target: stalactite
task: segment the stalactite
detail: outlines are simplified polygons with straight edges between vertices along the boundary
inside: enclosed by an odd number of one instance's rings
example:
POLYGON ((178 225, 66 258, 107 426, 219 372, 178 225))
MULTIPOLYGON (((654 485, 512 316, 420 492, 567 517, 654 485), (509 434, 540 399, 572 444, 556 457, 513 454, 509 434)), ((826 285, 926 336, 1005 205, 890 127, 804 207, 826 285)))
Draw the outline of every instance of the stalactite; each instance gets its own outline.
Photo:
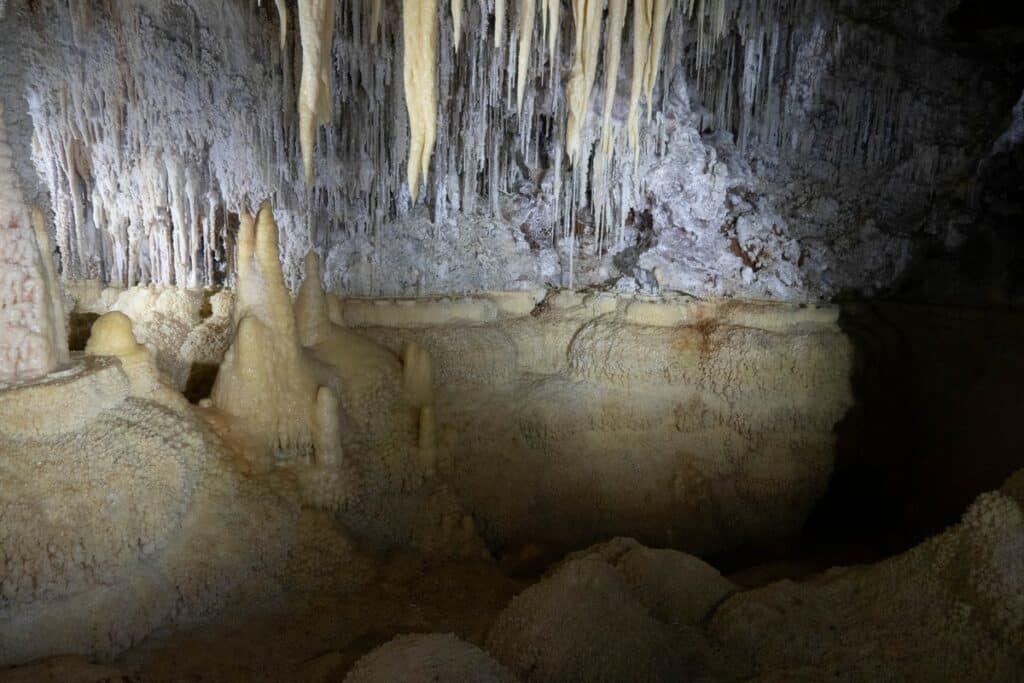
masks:
POLYGON ((519 38, 516 97, 517 107, 517 112, 521 117, 523 98, 525 94, 534 29, 536 11, 535 0, 521 0, 519 7, 519 38))
POLYGON ((603 110, 601 140, 601 153, 606 156, 611 153, 612 143, 612 110, 614 105, 621 53, 622 34, 625 22, 626 8, 626 0, 609 0, 608 22, 605 49, 605 98, 603 110))
POLYGON ((458 53, 461 39, 462 29, 462 0, 450 0, 450 9, 452 17, 453 37, 454 52, 458 53))
POLYGON ((640 148, 639 135, 639 107, 644 88, 644 75, 647 69, 653 8, 654 0, 634 0, 633 9, 633 58, 630 100, 627 125, 629 144, 634 153, 634 167, 639 161, 640 148))
POLYGON ((653 95, 660 70, 661 57, 664 40, 665 32, 671 7, 671 0, 653 0, 653 8, 651 18, 651 31, 649 45, 650 52, 646 61, 644 76, 644 90, 647 101, 647 115, 649 121, 653 110, 653 95))
POLYGON ((420 179, 427 180, 436 136, 437 110, 437 65, 438 45, 437 0, 403 0, 404 74, 406 101, 410 130, 410 140, 407 177, 410 195, 414 204, 418 196, 420 179))
POLYGON ((603 6, 602 0, 573 0, 573 12, 575 24, 575 45, 573 63, 567 87, 568 111, 568 121, 566 129, 566 148, 571 166, 575 165, 581 153, 581 136, 590 104, 590 98, 596 74, 597 62, 601 33, 601 17, 603 6))
POLYGON ((279 33, 280 49, 283 54, 285 52, 287 44, 288 13, 286 0, 275 0, 277 10, 279 19, 279 33))
POLYGON ((560 23, 560 0, 544 0, 546 5, 544 15, 544 30, 547 38, 548 58, 553 66, 556 62, 556 49, 560 23))
POLYGON ((316 127, 330 122, 333 113, 331 87, 333 72, 331 53, 333 38, 335 0, 299 0, 299 24, 303 58, 299 97, 300 136, 306 182, 311 185, 313 176, 313 158, 316 127))
MULTIPOLYGON (((303 255, 312 247, 324 255, 327 287, 377 295, 385 283, 425 281, 424 272, 401 277, 384 274, 389 254, 400 252, 390 226, 408 233, 429 214, 431 238, 459 247, 479 239, 471 233, 443 234, 472 224, 504 226, 521 191, 536 193, 534 217, 565 262, 574 261, 582 232, 588 257, 621 237, 626 214, 644 198, 644 179, 625 171, 630 149, 635 165, 665 152, 667 122, 653 116, 669 93, 688 89, 700 103, 698 128, 732 132, 739 147, 753 146, 779 158, 816 149, 836 170, 878 168, 902 157, 918 160, 894 167, 909 180, 932 177, 941 166, 939 152, 922 147, 910 155, 918 122, 899 82, 849 87, 834 103, 837 133, 824 139, 795 119, 808 109, 807 59, 844 60, 866 41, 838 29, 830 13, 811 0, 634 0, 629 23, 627 0, 575 0, 563 17, 559 0, 520 0, 511 32, 495 3, 402 2, 402 28, 382 2, 298 2, 303 78, 292 91, 287 37, 284 52, 264 49, 270 23, 238 4, 195 4, 199 24, 223 33, 198 46, 196 35, 165 21, 144 2, 116 12, 99 5, 88 20, 65 2, 39 0, 59 40, 25 42, 31 65, 25 93, 35 126, 37 168, 53 199, 53 218, 64 271, 69 277, 205 285, 233 277, 233 229, 216 214, 238 216, 251 197, 271 196, 278 207, 286 282, 297 287, 303 255), (616 83, 625 49, 632 53, 632 78, 616 83), (604 71, 602 104, 591 102, 599 65, 604 71), (301 102, 297 124, 278 104, 301 102), (573 39, 560 39, 562 20, 574 23, 573 39), (296 191, 313 168, 315 142, 317 180, 296 191), (308 20, 335 7, 332 21, 308 20), (323 111, 333 111, 329 125, 317 128, 323 111), (250 85, 257 81, 268 88, 255 98, 250 85), (316 60, 305 55, 316 44, 316 60), (80 80, 66 77, 81 68, 80 80)), ((892 44, 877 41, 870 48, 892 56, 892 44)))
POLYGON ((494 0, 494 43, 496 48, 502 47, 504 42, 505 25, 506 17, 506 0, 494 0))
POLYGON ((371 0, 371 12, 369 25, 370 35, 370 45, 377 45, 378 37, 380 30, 380 25, 382 6, 382 0, 371 0))

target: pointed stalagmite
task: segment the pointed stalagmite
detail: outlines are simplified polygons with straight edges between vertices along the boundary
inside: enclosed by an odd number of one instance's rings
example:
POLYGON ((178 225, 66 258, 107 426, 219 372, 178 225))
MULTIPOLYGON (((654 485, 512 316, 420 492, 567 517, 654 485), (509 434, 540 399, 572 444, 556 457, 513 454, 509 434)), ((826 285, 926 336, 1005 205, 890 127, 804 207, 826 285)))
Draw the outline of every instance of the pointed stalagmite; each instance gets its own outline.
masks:
POLYGON ((52 331, 54 354, 58 366, 67 363, 70 357, 67 344, 61 340, 67 340, 67 326, 64 314, 64 306, 59 281, 52 256, 53 251, 43 210, 34 205, 31 210, 31 219, 40 256, 43 283, 49 303, 44 313, 44 323, 52 331))
POLYGON ((432 360, 429 352, 414 342, 409 342, 405 347, 403 354, 403 387, 406 399, 410 404, 418 408, 433 404, 433 387, 432 360))
POLYGON ((420 179, 426 180, 429 174, 430 163, 436 136, 437 110, 437 49, 438 43, 437 0, 403 0, 404 80, 406 103, 410 127, 410 135, 407 177, 410 195, 413 202, 418 199, 420 179))
POLYGON ((305 261, 305 276, 295 301, 295 312, 296 322, 300 343, 305 347, 312 347, 324 340, 327 336, 330 326, 328 311, 321 280, 319 258, 315 251, 310 250, 307 254, 305 261))
POLYGON ((254 298, 249 291, 253 284, 252 267, 252 262, 255 245, 255 219, 248 211, 242 211, 239 216, 239 230, 237 238, 237 258, 235 291, 236 289, 236 301, 233 311, 233 323, 236 327, 246 311, 247 303, 254 298))
POLYGON ((321 386, 318 391, 316 402, 316 461, 319 466, 336 467, 341 465, 343 454, 341 440, 341 429, 339 420, 340 406, 337 396, 333 390, 325 386, 321 386))
POLYGON ((313 157, 316 128, 330 121, 333 112, 331 88, 333 70, 332 51, 335 0, 299 0, 298 7, 299 26, 302 49, 302 70, 298 100, 300 128, 299 132, 306 182, 311 185, 313 174, 313 157))
POLYGON ((272 208, 269 201, 265 201, 261 206, 256 222, 254 257, 263 286, 263 304, 267 310, 266 322, 282 335, 290 338, 295 336, 295 322, 290 293, 284 283, 284 278, 279 253, 279 240, 278 231, 272 208))
POLYGON ((317 393, 317 384, 300 347, 291 297, 284 281, 278 253, 278 231, 271 206, 265 201, 255 221, 248 215, 242 214, 238 243, 238 279, 234 318, 237 322, 235 339, 226 353, 211 394, 213 405, 241 420, 249 434, 265 447, 267 452, 284 458, 307 453, 314 447, 316 428, 312 421, 317 393))

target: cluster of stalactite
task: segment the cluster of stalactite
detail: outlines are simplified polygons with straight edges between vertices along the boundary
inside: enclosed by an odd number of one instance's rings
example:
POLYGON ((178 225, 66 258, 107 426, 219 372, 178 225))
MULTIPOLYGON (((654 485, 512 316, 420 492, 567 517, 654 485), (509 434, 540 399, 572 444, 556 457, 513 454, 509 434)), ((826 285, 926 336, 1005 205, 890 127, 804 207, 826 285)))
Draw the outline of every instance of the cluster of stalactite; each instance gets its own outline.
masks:
POLYGON ((838 158, 875 166, 888 162, 912 121, 900 91, 867 83, 841 100, 831 136, 795 120, 808 115, 822 70, 800 69, 804 60, 826 65, 846 49, 827 4, 806 0, 575 0, 567 7, 556 1, 371 0, 346 3, 320 0, 250 4, 169 2, 161 14, 144 5, 90 6, 43 0, 37 30, 46 31, 51 42, 31 45, 30 107, 36 127, 36 162, 53 198, 58 242, 66 274, 129 284, 148 281, 197 286, 230 278, 236 216, 267 196, 274 202, 286 239, 298 240, 296 254, 359 234, 367 236, 425 204, 435 225, 442 225, 456 212, 497 214, 501 198, 528 184, 550 206, 551 235, 572 240, 582 219, 596 226, 599 248, 615 248, 635 198, 644 196, 644 179, 635 173, 639 159, 660 154, 664 94, 682 78, 700 96, 705 128, 730 129, 741 147, 775 155, 823 144, 838 158))

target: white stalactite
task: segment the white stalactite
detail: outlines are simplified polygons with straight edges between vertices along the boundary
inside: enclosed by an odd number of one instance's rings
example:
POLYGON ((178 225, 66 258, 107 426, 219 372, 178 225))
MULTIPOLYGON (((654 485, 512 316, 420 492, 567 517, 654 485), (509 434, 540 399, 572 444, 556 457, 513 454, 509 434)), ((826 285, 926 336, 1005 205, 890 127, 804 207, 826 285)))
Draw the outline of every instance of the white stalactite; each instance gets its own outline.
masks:
POLYGON ((403 72, 410 132, 407 178, 411 198, 414 203, 418 199, 420 178, 427 179, 436 136, 437 112, 437 65, 438 45, 437 0, 403 0, 404 67, 403 72))
POLYGON ((298 6, 299 25, 303 59, 299 95, 300 144, 302 149, 304 171, 307 184, 311 184, 313 176, 313 158, 316 128, 329 122, 333 114, 331 84, 333 77, 332 50, 335 0, 300 0, 298 6))

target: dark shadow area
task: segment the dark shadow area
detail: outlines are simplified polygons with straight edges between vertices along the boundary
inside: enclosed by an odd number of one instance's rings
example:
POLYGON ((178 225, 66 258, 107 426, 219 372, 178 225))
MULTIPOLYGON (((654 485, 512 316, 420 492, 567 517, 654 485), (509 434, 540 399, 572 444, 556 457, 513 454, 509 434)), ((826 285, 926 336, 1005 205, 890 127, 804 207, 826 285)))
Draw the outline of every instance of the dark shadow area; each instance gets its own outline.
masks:
POLYGON ((836 470, 830 490, 807 525, 809 535, 871 538, 885 554, 901 551, 957 521, 970 502, 982 492, 998 488, 1014 471, 1024 465, 1021 430, 1024 425, 1024 353, 1024 313, 1012 310, 884 302, 845 305, 840 323, 857 347, 855 386, 859 405, 841 426, 836 470))
POLYGON ((184 391, 184 395, 188 401, 194 404, 205 398, 209 398, 219 370, 219 365, 210 363, 194 363, 191 367, 184 391))
POLYGON ((99 315, 94 313, 81 313, 73 312, 69 315, 68 324, 68 343, 70 351, 83 351, 91 335, 92 324, 99 318, 99 315))
POLYGON ((896 287, 883 298, 841 302, 840 326, 855 346, 852 386, 856 403, 837 428, 837 457, 829 489, 812 510, 801 536, 772 548, 747 548, 711 560, 738 583, 757 584, 780 578, 797 578, 833 566, 873 561, 902 552, 955 523, 978 494, 999 488, 1012 473, 1024 466, 1024 143, 1024 102, 1007 119, 1007 131, 994 146, 993 153, 980 164, 972 183, 971 221, 953 226, 948 241, 921 250, 896 287))
POLYGON ((856 404, 837 427, 837 457, 829 489, 813 509, 800 536, 771 547, 749 547, 708 559, 735 583, 753 586, 784 578, 799 579, 832 567, 873 562, 905 551, 956 522, 978 494, 999 488, 1012 473, 1024 466, 1024 388, 1024 311, 874 301, 843 305, 840 324, 855 346, 853 385, 856 404))

